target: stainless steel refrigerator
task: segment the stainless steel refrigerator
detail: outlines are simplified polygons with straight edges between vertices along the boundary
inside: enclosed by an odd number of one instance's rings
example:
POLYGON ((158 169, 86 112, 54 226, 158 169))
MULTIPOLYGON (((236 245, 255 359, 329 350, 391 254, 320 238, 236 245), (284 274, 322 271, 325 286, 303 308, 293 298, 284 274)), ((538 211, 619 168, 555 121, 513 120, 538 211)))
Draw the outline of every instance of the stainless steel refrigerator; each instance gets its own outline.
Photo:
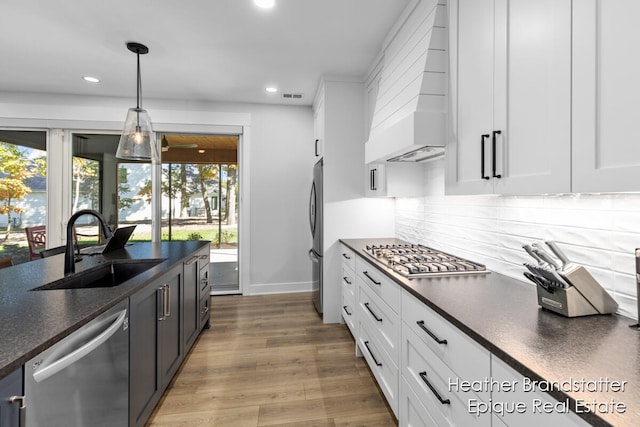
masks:
POLYGON ((323 313, 323 263, 322 259, 323 253, 323 204, 322 200, 323 194, 323 160, 321 159, 314 165, 313 174, 313 180, 310 197, 309 208, 309 214, 310 226, 313 239, 313 244, 312 248, 309 252, 309 256, 312 262, 312 283, 314 291, 314 304, 318 313, 323 313))

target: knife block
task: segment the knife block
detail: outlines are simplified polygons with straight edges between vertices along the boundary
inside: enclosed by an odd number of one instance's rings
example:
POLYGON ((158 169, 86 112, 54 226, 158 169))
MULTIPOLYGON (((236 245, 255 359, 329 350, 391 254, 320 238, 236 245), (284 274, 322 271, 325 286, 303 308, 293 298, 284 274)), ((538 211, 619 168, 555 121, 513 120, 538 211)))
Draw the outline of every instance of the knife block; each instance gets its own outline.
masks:
POLYGON ((538 304, 543 308, 557 313, 566 317, 575 317, 607 313, 601 313, 577 290, 575 286, 571 286, 567 288, 561 288, 551 287, 552 292, 547 290, 540 285, 536 285, 537 291, 538 304))

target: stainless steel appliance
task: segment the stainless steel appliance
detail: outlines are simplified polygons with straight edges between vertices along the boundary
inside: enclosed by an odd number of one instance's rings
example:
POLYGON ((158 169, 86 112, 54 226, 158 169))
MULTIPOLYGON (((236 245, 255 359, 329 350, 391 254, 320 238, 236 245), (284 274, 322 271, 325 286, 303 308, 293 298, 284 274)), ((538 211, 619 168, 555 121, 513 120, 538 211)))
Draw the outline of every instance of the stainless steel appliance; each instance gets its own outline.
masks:
POLYGON ((128 300, 104 313, 77 331, 65 338, 31 360, 25 366, 25 394, 28 404, 26 427, 121 426, 128 426, 129 353, 128 300))
POLYGON ((367 245, 364 252, 381 264, 406 277, 412 278, 468 274, 485 274, 489 272, 484 265, 455 256, 426 246, 413 244, 393 244, 391 245, 367 245))
POLYGON ((323 204, 322 200, 323 194, 323 159, 321 159, 314 165, 313 174, 313 180, 310 197, 309 208, 309 217, 311 232, 313 239, 313 243, 312 248, 309 252, 309 256, 312 262, 312 283, 314 291, 313 303, 316 309, 319 313, 323 312, 323 249, 323 204))

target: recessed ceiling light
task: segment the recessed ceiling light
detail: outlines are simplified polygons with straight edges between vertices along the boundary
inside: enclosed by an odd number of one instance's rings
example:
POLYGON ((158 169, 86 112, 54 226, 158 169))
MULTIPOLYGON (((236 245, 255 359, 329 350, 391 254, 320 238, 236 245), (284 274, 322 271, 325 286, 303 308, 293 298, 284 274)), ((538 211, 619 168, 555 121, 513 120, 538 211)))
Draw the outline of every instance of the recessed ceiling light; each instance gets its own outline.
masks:
POLYGON ((200 149, 199 148, 198 153, 203 154, 206 152, 204 149, 200 149))
POLYGON ((265 90, 270 93, 274 93, 277 92, 277 88, 275 87, 266 87, 266 89, 265 90))
POLYGON ((92 83, 99 83, 100 81, 101 80, 95 77, 89 76, 84 76, 81 78, 85 81, 92 83))
POLYGON ((254 4, 259 7, 265 9, 270 9, 274 7, 275 5, 275 0, 254 0, 254 4))

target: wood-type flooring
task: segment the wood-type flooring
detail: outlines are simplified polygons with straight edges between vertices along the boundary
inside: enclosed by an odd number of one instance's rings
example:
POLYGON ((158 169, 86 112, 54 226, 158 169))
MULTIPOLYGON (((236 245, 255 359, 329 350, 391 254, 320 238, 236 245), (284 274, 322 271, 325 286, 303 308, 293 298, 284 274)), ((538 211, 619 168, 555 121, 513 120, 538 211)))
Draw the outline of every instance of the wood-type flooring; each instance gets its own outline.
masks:
POLYGON ((203 426, 232 427, 281 426, 364 426, 369 427, 398 425, 363 358, 355 356, 355 346, 353 338, 345 324, 323 324, 313 306, 311 293, 252 296, 212 296, 212 327, 202 333, 148 423, 147 427, 203 426))

